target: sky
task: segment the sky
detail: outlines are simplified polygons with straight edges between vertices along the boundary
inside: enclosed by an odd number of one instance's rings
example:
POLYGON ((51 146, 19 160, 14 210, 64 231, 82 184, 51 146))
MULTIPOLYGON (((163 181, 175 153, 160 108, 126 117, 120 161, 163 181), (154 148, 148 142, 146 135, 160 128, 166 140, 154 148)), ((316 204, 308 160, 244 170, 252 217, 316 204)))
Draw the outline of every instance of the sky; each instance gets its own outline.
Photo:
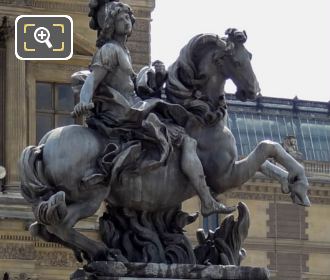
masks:
MULTIPOLYGON (((156 0, 155 9, 152 14, 151 33, 151 53, 152 61, 158 59, 163 61, 167 67, 175 61, 179 54, 180 49, 194 36, 200 33, 213 33, 223 36, 226 28, 233 27, 247 31, 248 39, 244 46, 253 54, 252 65, 260 85, 262 96, 289 98, 297 97, 304 100, 330 101, 330 0, 198 0, 156 0)), ((230 82, 226 82, 226 92, 235 92, 235 86, 230 82)))

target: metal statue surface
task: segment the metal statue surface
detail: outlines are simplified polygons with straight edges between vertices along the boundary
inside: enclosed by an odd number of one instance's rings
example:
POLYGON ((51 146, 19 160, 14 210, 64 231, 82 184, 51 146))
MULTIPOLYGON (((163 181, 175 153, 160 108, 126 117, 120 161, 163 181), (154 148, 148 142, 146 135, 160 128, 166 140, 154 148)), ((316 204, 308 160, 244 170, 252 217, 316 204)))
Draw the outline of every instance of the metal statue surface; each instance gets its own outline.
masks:
MULTIPOLYGON (((97 260, 126 260, 144 262, 170 262, 193 263, 197 260, 190 249, 185 249, 185 258, 178 248, 186 248, 190 246, 184 238, 177 241, 184 226, 197 218, 180 211, 181 203, 195 195, 201 199, 201 212, 205 216, 215 213, 232 213, 237 207, 225 206, 216 200, 215 196, 226 191, 239 187, 259 171, 280 181, 283 191, 290 194, 294 203, 309 206, 308 183, 303 167, 277 143, 267 140, 260 142, 246 158, 238 161, 235 138, 226 125, 227 113, 224 89, 225 81, 230 78, 237 87, 236 97, 243 101, 255 98, 260 88, 251 66, 251 53, 243 46, 247 38, 246 32, 228 28, 224 37, 211 34, 201 34, 194 37, 182 49, 178 58, 167 70, 159 60, 153 66, 145 68, 137 75, 133 71, 130 55, 126 44, 134 23, 134 16, 129 6, 117 1, 102 1, 92 0, 90 4, 91 28, 98 31, 97 50, 92 60, 89 70, 73 74, 73 88, 80 93, 80 102, 74 107, 74 116, 90 113, 86 120, 88 127, 73 125, 57 128, 47 133, 37 146, 29 146, 23 152, 20 160, 21 188, 24 197, 32 206, 37 221, 30 227, 31 233, 45 240, 60 243, 74 250, 79 260, 85 259, 90 262, 97 260), (94 214, 105 200, 109 209, 100 221, 103 242, 89 239, 73 228, 78 221, 94 214), (272 158, 283 166, 287 171, 269 162, 267 158, 272 158), (145 239, 153 240, 146 245, 145 239)), ((247 232, 242 230, 244 239, 247 232)), ((235 263, 239 260, 238 254, 235 263)))

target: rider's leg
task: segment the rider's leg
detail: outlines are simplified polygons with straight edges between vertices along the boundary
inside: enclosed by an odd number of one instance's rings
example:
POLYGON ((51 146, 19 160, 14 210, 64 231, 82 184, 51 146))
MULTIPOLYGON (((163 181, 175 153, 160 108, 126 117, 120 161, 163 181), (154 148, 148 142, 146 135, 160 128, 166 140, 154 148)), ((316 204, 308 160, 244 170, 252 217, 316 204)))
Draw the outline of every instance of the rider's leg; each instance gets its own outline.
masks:
POLYGON ((213 213, 223 213, 227 214, 232 212, 236 210, 236 207, 228 207, 216 201, 212 196, 206 182, 202 164, 196 152, 197 144, 196 140, 186 135, 183 140, 182 149, 181 163, 181 167, 184 173, 189 179, 192 185, 195 190, 201 201, 201 211, 203 216, 207 216, 213 213))

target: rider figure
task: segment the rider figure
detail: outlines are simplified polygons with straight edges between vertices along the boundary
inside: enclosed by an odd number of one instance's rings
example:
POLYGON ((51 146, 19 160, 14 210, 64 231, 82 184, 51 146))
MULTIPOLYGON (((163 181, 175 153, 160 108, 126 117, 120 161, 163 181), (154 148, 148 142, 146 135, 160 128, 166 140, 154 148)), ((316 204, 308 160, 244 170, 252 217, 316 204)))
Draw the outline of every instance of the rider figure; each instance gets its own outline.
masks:
MULTIPOLYGON (((112 120, 104 125, 120 127, 129 123, 134 123, 135 119, 135 111, 141 112, 145 111, 147 107, 158 102, 167 103, 159 99, 150 99, 143 101, 135 94, 133 79, 135 75, 132 67, 130 55, 126 45, 127 39, 130 36, 134 22, 134 18, 131 10, 129 6, 122 3, 112 1, 105 4, 105 9, 101 9, 97 12, 95 6, 92 15, 92 24, 98 31, 97 45, 98 49, 93 58, 90 68, 91 72, 87 77, 80 91, 80 102, 74 107, 74 115, 77 116, 84 114, 96 104, 95 115, 106 115, 105 119, 112 120)), ((181 158, 181 167, 183 172, 188 178, 201 200, 201 213, 206 216, 216 212, 221 213, 230 213, 234 211, 235 207, 227 207, 222 204, 217 202, 212 196, 206 182, 202 165, 196 151, 197 147, 197 141, 184 132, 184 128, 172 123, 168 128, 171 139, 175 138, 180 138, 180 144, 182 153, 181 158)), ((152 115, 151 110, 145 113, 145 117, 152 115)), ((157 120, 157 124, 161 122, 157 120)))
POLYGON ((93 98, 93 94, 102 83, 122 94, 128 102, 132 105, 140 100, 134 92, 134 84, 132 79, 135 75, 132 67, 130 55, 126 44, 128 36, 130 36, 135 19, 129 6, 116 2, 112 2, 110 8, 110 12, 106 14, 102 30, 100 30, 96 44, 98 49, 93 58, 90 68, 91 72, 88 76, 81 90, 80 97, 80 103, 77 104, 74 110, 75 114, 78 115, 85 113, 90 109, 90 104, 93 98))

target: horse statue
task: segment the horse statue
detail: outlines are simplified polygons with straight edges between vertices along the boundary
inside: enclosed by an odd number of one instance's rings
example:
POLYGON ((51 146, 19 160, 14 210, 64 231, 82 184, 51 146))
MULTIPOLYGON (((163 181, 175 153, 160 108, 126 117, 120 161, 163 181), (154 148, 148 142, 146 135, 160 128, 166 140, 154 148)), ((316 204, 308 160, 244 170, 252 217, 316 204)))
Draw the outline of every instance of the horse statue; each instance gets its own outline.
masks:
MULTIPOLYGON (((87 119, 88 126, 73 125, 57 128, 47 133, 37 146, 28 146, 23 152, 19 163, 22 195, 31 204, 37 221, 30 228, 31 233, 47 241, 57 242, 73 249, 79 259, 80 252, 90 261, 112 259, 114 255, 103 242, 89 239, 74 228, 77 222, 94 214, 104 200, 110 209, 125 209, 126 216, 132 217, 129 211, 140 211, 144 213, 165 212, 178 207, 186 200, 197 194, 201 200, 202 214, 206 216, 215 213, 232 213, 237 207, 228 207, 216 201, 215 196, 240 186, 248 180, 258 171, 281 181, 283 192, 290 193, 293 202, 306 206, 310 205, 307 193, 309 186, 303 167, 284 150, 280 144, 267 140, 260 142, 246 158, 238 160, 235 138, 226 125, 227 115, 224 87, 226 79, 231 79, 237 87, 236 97, 240 100, 253 100, 260 89, 251 65, 251 53, 243 46, 247 38, 246 33, 230 28, 222 38, 213 34, 201 34, 193 37, 181 51, 179 57, 168 69, 165 89, 166 99, 152 98, 141 100, 131 88, 131 67, 126 48, 118 37, 130 34, 133 18, 130 10, 125 4, 110 2, 110 8, 117 8, 112 16, 120 19, 115 21, 117 38, 102 43, 93 59, 91 70, 83 80, 81 103, 76 106, 75 115, 92 109, 92 116, 87 119), (288 171, 268 162, 268 157, 277 162, 288 171), (119 59, 120 69, 114 68, 112 59, 119 59)), ((102 31, 110 27, 105 23, 102 31)))

